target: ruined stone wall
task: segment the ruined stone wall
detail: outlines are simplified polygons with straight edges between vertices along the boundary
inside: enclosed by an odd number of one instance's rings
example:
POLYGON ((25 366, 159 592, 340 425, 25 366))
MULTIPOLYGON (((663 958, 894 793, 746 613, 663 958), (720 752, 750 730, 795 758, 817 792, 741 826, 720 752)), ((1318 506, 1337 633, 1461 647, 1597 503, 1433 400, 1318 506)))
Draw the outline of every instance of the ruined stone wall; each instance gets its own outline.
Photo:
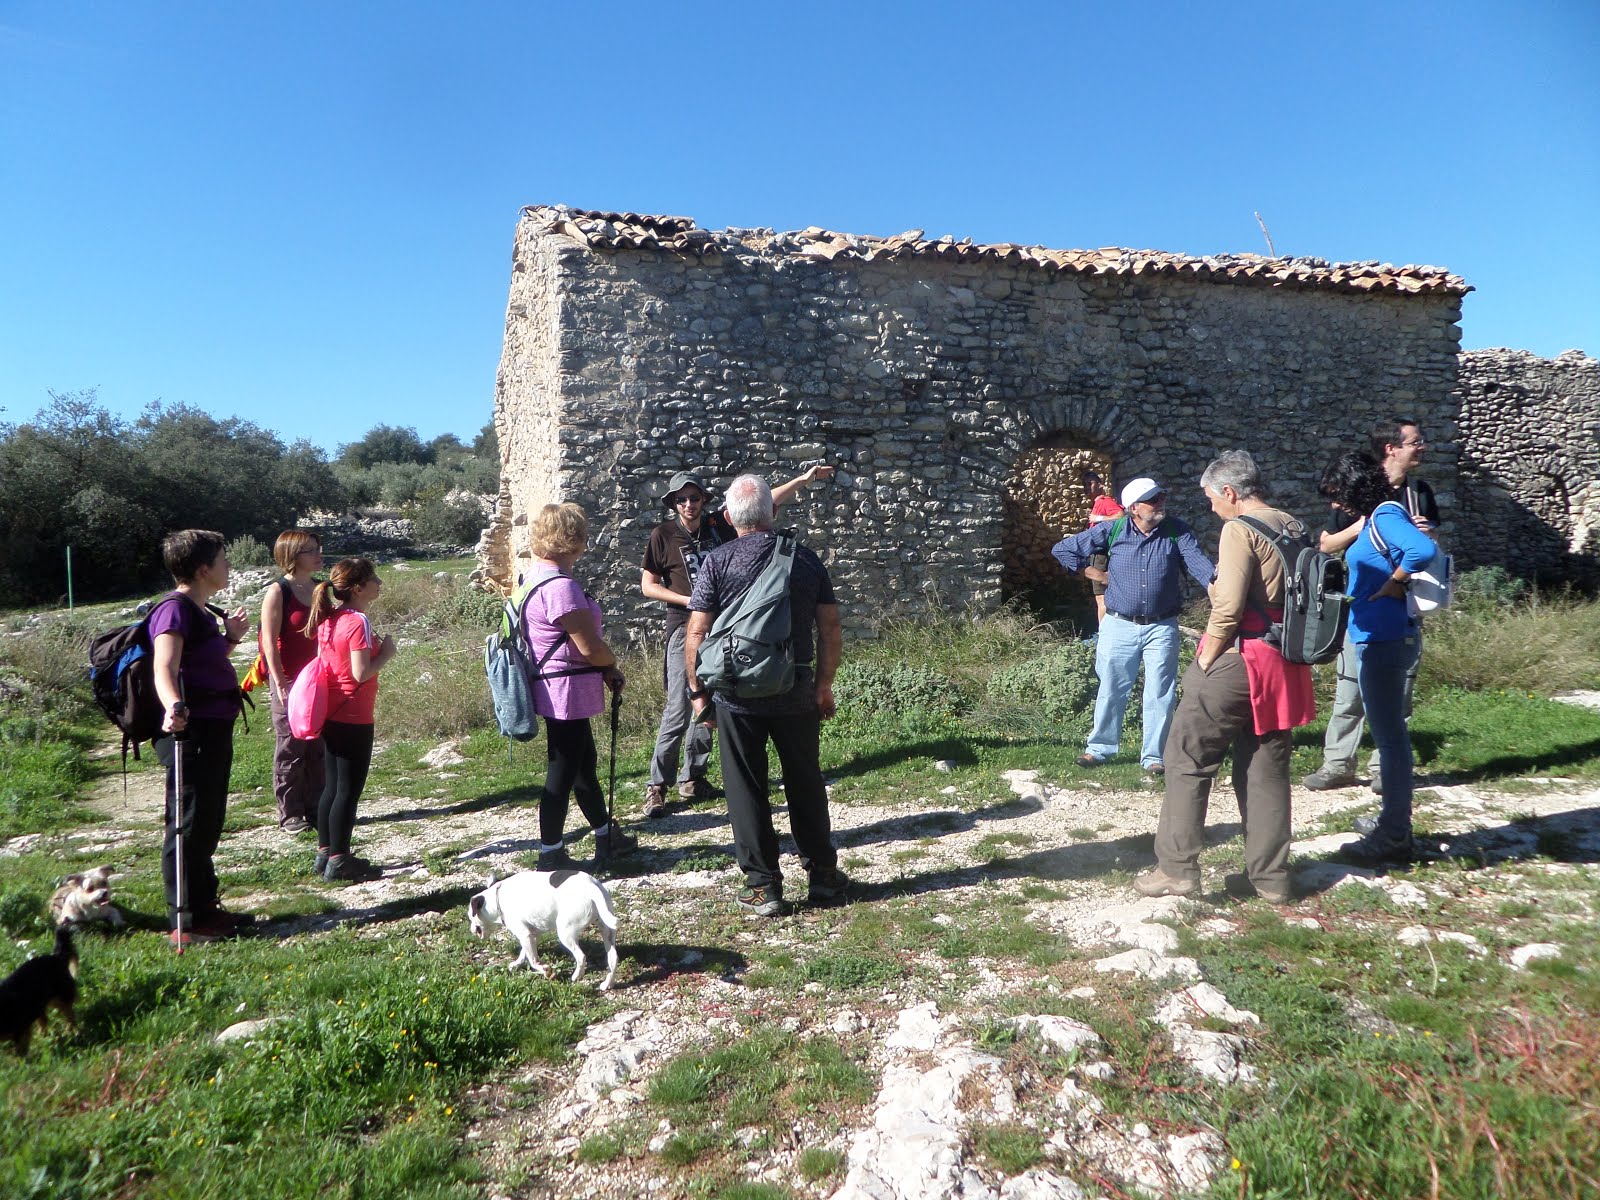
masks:
POLYGON ((787 253, 762 231, 728 231, 726 252, 705 259, 642 248, 597 253, 550 234, 529 236, 526 219, 518 236, 518 271, 496 412, 508 465, 508 506, 518 514, 549 497, 551 469, 525 459, 550 453, 550 378, 558 377, 558 489, 590 511, 596 548, 580 567, 611 618, 643 618, 653 632, 660 612, 638 594, 638 567, 647 534, 662 513, 654 497, 672 470, 697 468, 719 486, 748 469, 780 482, 818 459, 839 465, 837 479, 810 489, 782 513, 829 562, 852 635, 871 637, 885 618, 997 602, 1002 596, 1004 497, 1018 461, 1033 446, 1076 444, 1109 457, 1114 487, 1148 474, 1172 487, 1172 508, 1214 546, 1217 530, 1196 481, 1215 453, 1240 446, 1258 455, 1281 503, 1315 521, 1326 508, 1313 489, 1324 462, 1398 409, 1419 414, 1433 443, 1430 472, 1444 505, 1453 503, 1459 296, 1230 284, 1180 275, 1062 274, 1006 262, 824 260, 787 253), (520 327, 546 320, 548 307, 515 296, 534 277, 560 292, 558 347, 520 327), (519 363, 542 387, 520 386, 509 366, 519 363))
POLYGON ((1463 353, 1460 374, 1460 518, 1448 522, 1449 543, 1469 564, 1501 564, 1514 574, 1544 583, 1573 582, 1592 590, 1600 585, 1600 362, 1575 350, 1547 360, 1519 350, 1493 349, 1463 353))

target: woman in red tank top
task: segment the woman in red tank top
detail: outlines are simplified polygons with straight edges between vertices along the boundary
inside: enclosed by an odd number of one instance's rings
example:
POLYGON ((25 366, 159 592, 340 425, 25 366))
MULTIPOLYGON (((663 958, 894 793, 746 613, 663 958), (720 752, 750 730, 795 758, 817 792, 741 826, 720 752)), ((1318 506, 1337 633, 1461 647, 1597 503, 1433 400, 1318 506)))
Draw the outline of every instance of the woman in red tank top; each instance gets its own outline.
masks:
POLYGON ((284 575, 264 596, 260 616, 260 648, 269 674, 271 719, 275 735, 274 784, 280 827, 293 834, 314 826, 324 780, 324 751, 319 739, 298 740, 290 734, 285 707, 290 687, 301 669, 315 656, 315 644, 304 635, 316 581, 312 575, 324 565, 320 542, 316 535, 299 529, 282 532, 274 544, 274 558, 284 575))

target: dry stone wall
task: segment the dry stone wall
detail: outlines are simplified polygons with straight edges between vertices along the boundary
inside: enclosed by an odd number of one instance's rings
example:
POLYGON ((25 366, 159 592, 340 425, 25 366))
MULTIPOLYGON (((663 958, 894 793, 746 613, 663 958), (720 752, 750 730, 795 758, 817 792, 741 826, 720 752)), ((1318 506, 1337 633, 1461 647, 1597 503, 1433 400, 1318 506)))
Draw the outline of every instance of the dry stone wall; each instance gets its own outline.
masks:
MULTIPOLYGON (((528 551, 518 522, 545 501, 569 497, 589 511, 595 548, 580 568, 610 614, 653 632, 660 612, 637 592, 644 541, 662 512, 654 497, 673 470, 700 469, 719 487, 744 470, 781 480, 820 460, 838 465, 837 478, 808 490, 782 514, 830 564, 851 634, 870 638, 886 618, 999 602, 1015 549, 1006 545, 1005 498, 1027 488, 1030 450, 1078 447, 1110 461, 1113 486, 1146 474, 1171 486, 1174 510, 1214 544, 1217 528, 1197 487, 1198 473, 1219 451, 1246 447, 1260 459, 1282 505, 1317 520, 1325 509, 1314 490, 1322 464, 1396 410, 1419 415, 1433 443, 1430 472, 1444 505, 1452 505, 1457 454, 1454 419, 1461 285, 1367 290, 1171 271, 1049 270, 1015 253, 982 258, 919 252, 867 261, 836 240, 819 256, 817 238, 759 230, 678 233, 595 245, 563 210, 529 210, 519 228, 496 415, 507 470, 500 514, 484 545, 484 576, 508 585, 528 551)), ((1333 277, 1324 263, 1305 278, 1333 277)), ((1035 510, 1059 507, 1047 494, 1035 510)))
POLYGON ((1515 575, 1545 583, 1573 582, 1591 590, 1600 586, 1600 362, 1576 350, 1546 360, 1520 350, 1494 349, 1463 353, 1460 374, 1460 519, 1449 520, 1449 544, 1469 563, 1503 565, 1515 575))

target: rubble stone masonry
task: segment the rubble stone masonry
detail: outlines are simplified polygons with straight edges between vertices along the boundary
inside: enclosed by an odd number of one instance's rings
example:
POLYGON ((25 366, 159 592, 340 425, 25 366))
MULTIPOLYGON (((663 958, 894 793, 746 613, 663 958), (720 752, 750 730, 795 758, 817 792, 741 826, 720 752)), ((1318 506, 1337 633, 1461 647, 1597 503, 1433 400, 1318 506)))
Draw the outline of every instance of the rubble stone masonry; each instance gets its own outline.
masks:
POLYGON ((719 487, 746 470, 779 482, 818 460, 838 465, 837 478, 810 488, 781 513, 829 563, 850 634, 870 638, 887 618, 996 603, 1029 572, 1057 569, 1038 554, 1039 522, 1055 537, 1080 526, 1085 503, 1056 495, 1081 461, 1109 462, 1114 488, 1141 474, 1170 485, 1171 505, 1213 549, 1218 531, 1196 479, 1217 452, 1245 447, 1261 461, 1277 502, 1317 526, 1327 509, 1314 487, 1325 462, 1397 412, 1418 417, 1430 438, 1428 474, 1446 511, 1458 509, 1457 372, 1462 281, 1437 270, 1253 258, 1195 259, 1126 251, 1060 252, 900 239, 855 239, 822 231, 696 230, 688 220, 527 209, 518 227, 495 414, 504 463, 503 495, 480 549, 482 579, 506 587, 527 563, 526 516, 544 503, 571 498, 589 512, 595 538, 579 570, 609 616, 643 634, 658 634, 659 608, 638 593, 639 565, 648 532, 664 513, 655 497, 673 470, 700 469, 719 487), (1006 517, 1008 503, 1033 507, 1036 521, 1006 517), (1052 452, 1068 456, 1060 469, 1040 465, 1052 452))

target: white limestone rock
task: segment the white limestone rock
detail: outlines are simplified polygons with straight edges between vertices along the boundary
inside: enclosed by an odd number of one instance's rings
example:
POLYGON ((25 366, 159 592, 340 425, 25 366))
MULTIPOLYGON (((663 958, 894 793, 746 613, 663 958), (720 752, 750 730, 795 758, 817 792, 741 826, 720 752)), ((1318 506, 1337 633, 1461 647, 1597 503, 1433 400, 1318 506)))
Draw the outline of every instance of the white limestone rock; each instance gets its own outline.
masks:
POLYGON ((1560 945, 1549 943, 1531 943, 1512 949, 1510 956, 1511 965, 1518 970, 1525 970, 1531 962, 1543 959, 1552 959, 1560 956, 1561 949, 1560 945))
POLYGON ((1094 965, 1097 972, 1121 971, 1138 975, 1154 980, 1178 979, 1188 981, 1200 980, 1201 974, 1195 959, 1184 957, 1163 957, 1145 949, 1133 949, 1095 961, 1094 965))

